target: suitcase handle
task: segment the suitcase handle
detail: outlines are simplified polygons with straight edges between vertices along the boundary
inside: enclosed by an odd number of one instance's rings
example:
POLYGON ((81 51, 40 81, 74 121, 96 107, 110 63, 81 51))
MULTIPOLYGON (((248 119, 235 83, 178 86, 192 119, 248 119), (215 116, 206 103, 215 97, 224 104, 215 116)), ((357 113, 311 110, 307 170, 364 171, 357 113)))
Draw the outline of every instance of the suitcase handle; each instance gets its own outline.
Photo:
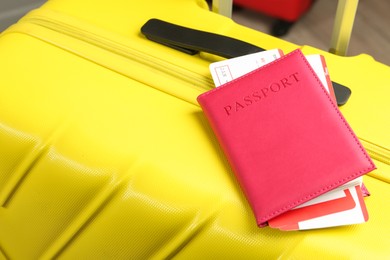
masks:
POLYGON ((240 40, 217 34, 185 27, 157 19, 150 19, 142 26, 141 31, 148 39, 162 44, 189 54, 194 55, 201 51, 217 55, 226 58, 232 58, 256 52, 264 51, 264 49, 240 40))
POLYGON ((358 5, 359 0, 338 0, 338 5, 334 22, 333 32, 332 35, 329 52, 336 54, 336 55, 345 56, 347 52, 355 18, 356 12, 358 5))
MULTIPOLYGON (((359 0, 338 0, 338 4, 336 13, 334 23, 331 39, 329 52, 337 55, 344 56, 346 55, 351 35, 359 0)), ((228 17, 231 18, 232 14, 232 10, 233 0, 212 0, 212 10, 215 12, 228 17)))
MULTIPOLYGON (((227 58, 232 58, 256 52, 264 51, 264 49, 240 40, 222 35, 198 30, 185 27, 157 19, 150 19, 142 26, 141 31, 148 39, 170 47, 192 55, 193 55, 201 51, 227 58)), ((338 83, 332 81, 333 86, 338 106, 344 105, 348 100, 351 94, 351 90, 348 88, 338 83)))

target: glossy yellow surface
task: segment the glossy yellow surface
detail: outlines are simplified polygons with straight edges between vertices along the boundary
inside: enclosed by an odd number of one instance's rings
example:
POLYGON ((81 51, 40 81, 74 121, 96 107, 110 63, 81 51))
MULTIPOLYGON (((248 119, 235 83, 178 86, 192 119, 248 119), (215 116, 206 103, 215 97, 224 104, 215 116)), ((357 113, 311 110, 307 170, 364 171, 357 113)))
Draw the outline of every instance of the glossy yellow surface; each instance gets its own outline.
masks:
MULTIPOLYGON (((0 259, 158 259, 175 257, 181 259, 382 259, 390 258, 390 210, 388 206, 390 175, 389 101, 390 68, 375 61, 367 55, 347 58, 325 53, 332 79, 351 88, 353 93, 342 111, 379 168, 363 180, 373 195, 365 199, 371 219, 366 224, 301 232, 283 232, 267 228, 258 228, 250 209, 196 101, 196 96, 213 87, 207 64, 219 58, 204 54, 191 56, 146 40, 138 30, 150 18, 158 18, 191 27, 236 37, 268 49, 277 47, 289 52, 298 46, 240 26, 226 18, 208 11, 205 3, 199 0, 143 1, 135 3, 124 0, 113 0, 109 3, 89 0, 51 0, 40 9, 31 13, 0 36, 0 259)), ((301 49, 306 53, 319 53, 317 49, 305 46, 301 49)))
POLYGON ((347 52, 352 31, 359 0, 338 0, 338 4, 337 8, 333 27, 333 31, 331 39, 331 45, 329 51, 335 54, 345 56, 347 52))

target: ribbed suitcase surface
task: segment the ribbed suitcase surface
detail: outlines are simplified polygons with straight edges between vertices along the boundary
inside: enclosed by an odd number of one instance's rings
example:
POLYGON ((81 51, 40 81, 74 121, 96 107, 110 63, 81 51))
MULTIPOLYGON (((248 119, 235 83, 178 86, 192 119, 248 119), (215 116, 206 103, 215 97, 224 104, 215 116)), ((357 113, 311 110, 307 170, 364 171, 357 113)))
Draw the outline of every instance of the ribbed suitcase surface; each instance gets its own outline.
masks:
POLYGON ((210 12, 205 2, 197 0, 147 1, 137 3, 121 0, 106 2, 66 0, 51 0, 39 9, 30 13, 0 36, 0 259, 149 259, 176 258, 183 259, 302 259, 325 258, 384 259, 390 257, 390 212, 387 201, 390 196, 390 120, 388 99, 390 78, 390 68, 365 55, 347 58, 333 55, 308 46, 301 47, 237 25, 229 19, 210 12), (370 219, 366 224, 301 232, 283 232, 267 228, 259 229, 251 211, 223 154, 196 101, 196 96, 214 87, 207 66, 220 58, 203 53, 192 56, 147 40, 140 32, 141 26, 150 18, 158 18, 189 27, 234 37, 268 49, 281 48, 285 53, 300 47, 305 53, 322 53, 326 58, 332 79, 351 88, 353 96, 341 110, 379 169, 363 179, 372 195, 366 199, 370 219))

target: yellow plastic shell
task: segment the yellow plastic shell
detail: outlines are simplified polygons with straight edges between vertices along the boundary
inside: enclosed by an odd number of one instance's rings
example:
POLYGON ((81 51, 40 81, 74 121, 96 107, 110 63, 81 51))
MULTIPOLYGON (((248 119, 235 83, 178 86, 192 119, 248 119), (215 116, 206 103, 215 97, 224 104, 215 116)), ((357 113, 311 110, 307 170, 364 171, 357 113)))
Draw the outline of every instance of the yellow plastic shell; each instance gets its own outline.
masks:
POLYGON ((39 9, 30 13, 0 36, 0 259, 260 259, 390 259, 390 209, 387 202, 390 197, 390 124, 389 103, 390 68, 363 54, 355 57, 341 57, 307 46, 299 46, 235 24, 232 20, 209 11, 205 2, 199 0, 139 1, 51 0, 39 9), (141 26, 150 18, 157 18, 190 27, 231 36, 267 48, 281 48, 285 53, 300 47, 306 53, 322 53, 326 58, 332 79, 351 88, 353 96, 341 110, 379 168, 363 179, 372 195, 365 200, 371 218, 365 224, 301 232, 283 232, 267 228, 259 228, 230 168, 196 101, 197 96, 213 87, 207 65, 220 58, 205 54, 191 56, 147 40, 140 33, 141 26))

